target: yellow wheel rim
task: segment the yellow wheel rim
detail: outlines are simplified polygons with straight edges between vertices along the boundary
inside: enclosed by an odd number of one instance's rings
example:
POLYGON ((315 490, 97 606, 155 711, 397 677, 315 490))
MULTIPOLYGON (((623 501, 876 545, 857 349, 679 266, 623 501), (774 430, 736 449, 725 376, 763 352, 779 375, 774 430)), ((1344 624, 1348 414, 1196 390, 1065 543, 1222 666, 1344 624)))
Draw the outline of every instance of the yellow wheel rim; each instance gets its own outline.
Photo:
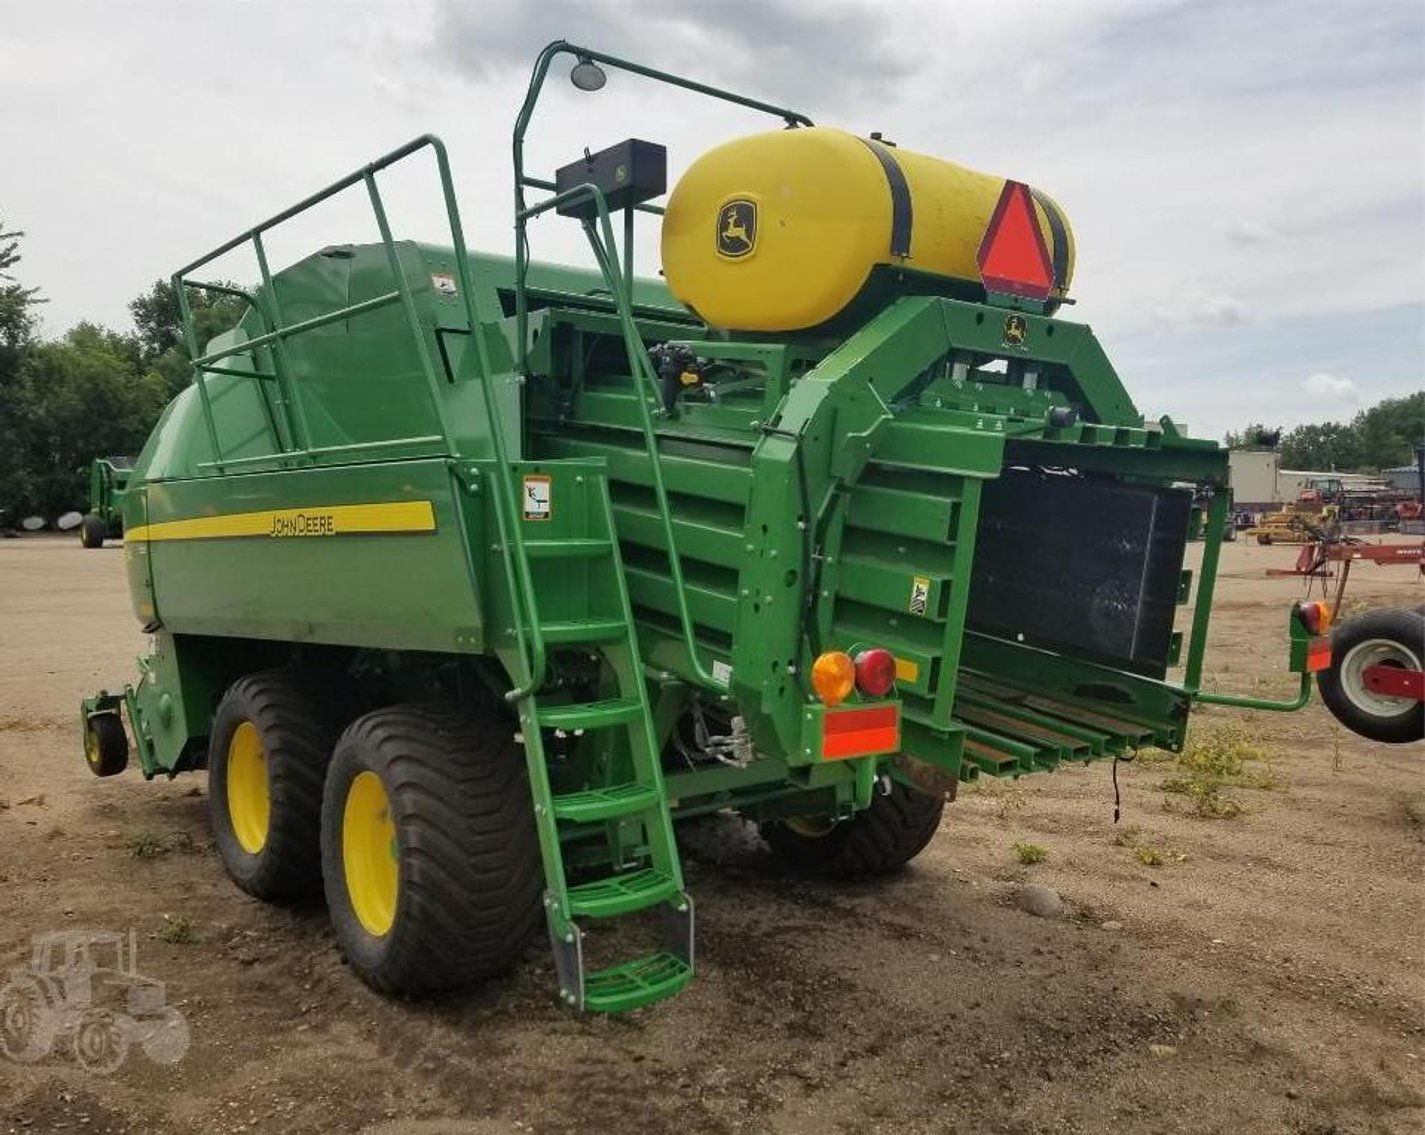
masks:
POLYGON ((348 791, 342 820, 342 853, 347 890, 354 912, 364 928, 375 937, 384 937, 394 924, 399 890, 399 849, 395 825, 391 816, 389 797, 380 777, 366 770, 355 777, 348 791))
POLYGON ((86 724, 84 740, 84 751, 87 762, 93 767, 98 767, 100 754, 98 736, 92 724, 86 724))
POLYGON ((250 854, 259 854, 266 845, 270 826, 271 804, 268 783, 266 754, 256 728, 251 722, 243 721, 234 732, 228 746, 226 773, 228 813, 235 836, 243 850, 250 854))
POLYGON ((836 825, 835 819, 828 817, 809 817, 799 816, 789 818, 784 821, 787 827, 796 834, 808 838, 823 838, 829 834, 836 825))

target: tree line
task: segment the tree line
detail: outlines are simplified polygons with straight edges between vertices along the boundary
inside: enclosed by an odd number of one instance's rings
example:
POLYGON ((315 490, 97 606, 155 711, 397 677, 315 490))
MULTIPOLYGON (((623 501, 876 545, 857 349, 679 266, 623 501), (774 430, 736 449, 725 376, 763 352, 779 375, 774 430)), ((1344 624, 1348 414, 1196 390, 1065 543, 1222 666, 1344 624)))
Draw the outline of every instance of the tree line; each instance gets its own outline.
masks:
POLYGON ((1281 468, 1305 470, 1372 473, 1417 462, 1416 447, 1425 443, 1425 390, 1400 398, 1386 399, 1357 413, 1349 422, 1329 422, 1300 425, 1287 432, 1259 422, 1226 434, 1224 441, 1229 449, 1278 448, 1281 468))
MULTIPOLYGON (((0 219, 0 528, 31 514, 51 519, 67 511, 87 507, 89 462, 96 456, 137 455, 166 403, 191 380, 178 300, 169 282, 160 280, 128 305, 135 329, 124 334, 85 320, 56 339, 39 336, 36 318, 45 300, 36 288, 22 286, 13 270, 20 261, 21 230, 8 231, 0 219)), ((200 341, 232 325, 240 315, 241 300, 191 294, 200 341)))

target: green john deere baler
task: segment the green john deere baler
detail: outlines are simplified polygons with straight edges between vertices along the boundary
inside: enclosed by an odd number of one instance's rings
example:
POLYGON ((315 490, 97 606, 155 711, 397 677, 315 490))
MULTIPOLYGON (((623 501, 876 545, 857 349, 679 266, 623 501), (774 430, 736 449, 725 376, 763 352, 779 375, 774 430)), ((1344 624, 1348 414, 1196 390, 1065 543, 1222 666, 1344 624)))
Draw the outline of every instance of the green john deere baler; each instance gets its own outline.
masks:
POLYGON ((122 537, 123 531, 121 500, 132 469, 133 459, 124 455, 92 459, 89 472, 90 490, 90 505, 79 526, 79 535, 82 547, 89 549, 102 547, 105 540, 122 537))
MULTIPOLYGON (((467 252, 443 144, 423 136, 231 241, 174 275, 175 290, 238 294, 249 306, 239 325, 204 346, 189 338, 196 379, 164 412, 122 496, 131 600, 153 643, 134 684, 84 701, 87 759, 102 776, 127 764, 126 717, 145 777, 206 768, 217 845, 232 879, 256 897, 281 902, 324 891, 340 944, 357 973, 380 990, 423 995, 464 986, 510 966, 543 920, 567 1004, 602 1012, 632 1008, 677 992, 694 973, 693 902, 684 889, 674 821, 730 809, 758 823, 775 857, 840 877, 893 872, 926 847, 958 782, 1180 747, 1198 689, 1220 538, 1228 512, 1226 453, 1140 415, 1089 327, 1052 317, 1067 299, 1075 250, 1059 205, 1032 188, 812 124, 805 116, 559 42, 542 53, 515 129, 516 257, 467 252), (546 179, 525 172, 522 143, 552 58, 574 56, 576 86, 602 86, 602 65, 736 103, 786 128, 729 142, 694 161, 663 207, 666 151, 636 139, 581 157, 546 179), (277 272, 267 262, 269 231, 332 194, 360 185, 370 196, 380 243, 329 247, 277 272), (416 154, 433 157, 448 215, 448 245, 393 239, 378 175, 416 154), (538 220, 583 225, 595 263, 590 270, 541 265, 527 251, 538 220), (636 213, 661 215, 664 281, 634 276, 631 237, 636 213), (590 933, 600 921, 639 913, 657 941, 635 957, 585 958, 630 936, 590 933), (251 291, 201 281, 215 257, 247 248, 261 279, 251 291), (1187 540, 1206 534, 1197 588, 1182 567, 1187 540), (1174 615, 1192 601, 1183 666, 1174 615)), ((1295 663, 1305 670, 1306 633, 1294 623, 1295 663)))

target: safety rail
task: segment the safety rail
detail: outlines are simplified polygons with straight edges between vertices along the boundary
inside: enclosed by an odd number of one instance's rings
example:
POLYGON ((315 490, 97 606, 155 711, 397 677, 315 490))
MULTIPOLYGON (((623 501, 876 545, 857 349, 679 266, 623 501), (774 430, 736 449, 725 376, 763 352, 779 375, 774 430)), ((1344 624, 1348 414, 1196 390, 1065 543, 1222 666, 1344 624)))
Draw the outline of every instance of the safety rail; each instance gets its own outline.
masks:
MULTIPOLYGON (((210 464, 220 472, 234 461, 225 459, 217 433, 205 377, 210 373, 229 374, 276 382, 291 444, 277 446, 281 455, 311 461, 333 447, 314 447, 302 401, 293 385, 288 340, 326 325, 368 313, 397 302, 402 305, 429 390, 440 431, 437 436, 449 454, 455 452, 436 368, 420 326, 411 284, 404 274, 376 177, 382 170, 427 147, 434 152, 455 253, 455 270, 471 332, 478 329, 463 235, 446 150, 440 138, 426 133, 340 179, 233 238, 175 272, 172 278, 214 457, 210 464), (360 182, 365 184, 395 288, 389 292, 292 324, 284 324, 263 237, 273 229, 360 182), (262 333, 243 342, 202 354, 188 296, 189 289, 234 295, 247 301, 262 325, 262 333), (261 289, 251 292, 225 284, 189 279, 192 273, 244 245, 250 246, 261 276, 261 289), (272 373, 218 365, 221 361, 265 348, 271 361, 272 373)), ((490 374, 488 352, 481 335, 474 332, 483 385, 490 374)), ((349 452, 390 447, 390 440, 343 447, 349 452)))
POLYGON ((636 401, 640 409, 642 428, 650 460, 651 477, 665 539, 679 617, 690 666, 699 682, 711 686, 722 686, 701 663, 679 554, 676 548, 670 507, 658 453, 658 443, 650 406, 658 401, 656 377, 652 373, 650 360, 632 315, 631 297, 619 276, 617 250, 605 194, 591 183, 583 183, 521 211, 516 222, 530 219, 562 204, 584 199, 593 200, 602 232, 602 242, 592 220, 583 220, 582 225, 597 264, 608 283, 616 308, 633 379, 638 388, 636 401))
MULTIPOLYGON (((501 544, 515 553, 506 557, 506 575, 517 610, 527 616, 532 609, 533 582, 519 527, 508 515, 515 498, 514 476, 491 381, 493 372, 488 348, 476 312, 467 251, 446 148, 438 137, 426 133, 373 161, 244 232, 172 274, 214 458, 216 470, 271 462, 271 456, 224 459, 205 381, 206 373, 228 373, 277 382, 293 447, 277 446, 283 454, 311 461, 328 454, 376 454, 396 446, 439 443, 447 455, 456 456, 439 379, 418 316, 410 284, 403 271, 375 175, 423 148, 433 150, 451 235, 455 275, 475 349, 494 458, 496 522, 501 544), (400 301, 418 353, 440 429, 440 434, 331 446, 313 446, 302 406, 293 386, 286 341, 327 324, 363 314, 400 301), (284 327, 262 235, 359 182, 366 186, 395 290, 284 327), (230 294, 246 299, 262 323, 263 334, 237 345, 201 355, 187 288, 230 294), (225 284, 188 280, 191 273, 245 244, 251 244, 263 283, 257 294, 225 284), (221 360, 268 347, 274 368, 271 375, 242 368, 216 366, 221 360)), ((532 618, 514 619, 518 652, 529 661, 529 679, 510 692, 511 699, 526 695, 542 678, 544 651, 542 637, 532 618)))
POLYGON ((552 61, 559 54, 573 55, 580 63, 601 64, 780 118, 788 127, 811 126, 813 120, 799 112, 714 87, 559 39, 547 45, 538 56, 513 132, 513 153, 516 247, 515 253, 516 367, 522 381, 528 374, 529 343, 527 282, 529 261, 528 221, 560 205, 585 198, 594 201, 598 215, 598 231, 592 218, 581 221, 595 259, 606 281, 616 309, 632 375, 639 389, 638 401, 660 519, 666 542, 683 637, 691 670, 701 684, 712 687, 724 686, 701 664, 663 476, 650 404, 658 403, 656 378, 632 314, 634 214, 639 211, 661 215, 664 209, 644 202, 623 209, 624 249, 621 265, 605 194, 588 182, 559 193, 555 182, 527 175, 524 168, 524 140, 552 61), (556 192, 532 207, 526 204, 525 189, 556 192))

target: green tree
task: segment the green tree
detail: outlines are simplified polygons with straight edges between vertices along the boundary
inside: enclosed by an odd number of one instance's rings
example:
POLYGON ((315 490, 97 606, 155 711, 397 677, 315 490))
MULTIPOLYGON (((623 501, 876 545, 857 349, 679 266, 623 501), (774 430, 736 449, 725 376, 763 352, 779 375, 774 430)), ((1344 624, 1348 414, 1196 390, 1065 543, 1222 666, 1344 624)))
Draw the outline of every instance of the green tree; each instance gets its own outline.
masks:
POLYGON ((0 220, 0 527, 14 522, 20 514, 20 502, 28 498, 33 488, 23 451, 25 436, 21 406, 20 375, 23 359, 33 337, 34 325, 32 307, 42 302, 37 289, 22 286, 11 271, 21 260, 19 245, 23 232, 7 230, 0 220))
MULTIPOLYGON (((142 367, 159 375, 170 396, 174 395, 191 381, 190 359, 177 294, 169 281, 160 279, 128 305, 134 322, 142 367)), ((189 289, 188 298, 198 343, 203 346, 216 335, 231 328, 240 320, 247 306, 241 299, 226 294, 189 289)))
POLYGON ((5 231, 4 221, 0 219, 0 383, 13 373, 14 357, 33 332, 32 306, 45 301, 38 294, 39 288, 24 288, 9 271, 20 261, 19 240, 25 234, 21 231, 5 231))
POLYGON ((1269 427, 1259 421, 1249 424, 1240 431, 1228 431, 1223 438, 1226 448, 1235 450, 1270 449, 1276 445, 1283 431, 1280 426, 1269 427))
POLYGON ((1360 448, 1362 468, 1373 471, 1414 462, 1415 445, 1425 439, 1425 392, 1418 392, 1402 398, 1387 399, 1359 413, 1352 424, 1360 448))
POLYGON ((90 323, 81 323, 57 341, 31 343, 24 353, 18 373, 8 392, 16 439, 13 467, 8 482, 0 482, 0 501, 7 501, 15 517, 32 512, 51 518, 70 509, 82 508, 87 498, 87 469, 93 456, 138 452, 168 397, 160 377, 141 371, 138 346, 132 336, 119 334, 90 323))
POLYGON ((1354 471, 1362 459, 1360 440, 1352 425, 1338 422, 1300 425, 1284 435, 1280 446, 1281 466, 1288 469, 1354 471))

